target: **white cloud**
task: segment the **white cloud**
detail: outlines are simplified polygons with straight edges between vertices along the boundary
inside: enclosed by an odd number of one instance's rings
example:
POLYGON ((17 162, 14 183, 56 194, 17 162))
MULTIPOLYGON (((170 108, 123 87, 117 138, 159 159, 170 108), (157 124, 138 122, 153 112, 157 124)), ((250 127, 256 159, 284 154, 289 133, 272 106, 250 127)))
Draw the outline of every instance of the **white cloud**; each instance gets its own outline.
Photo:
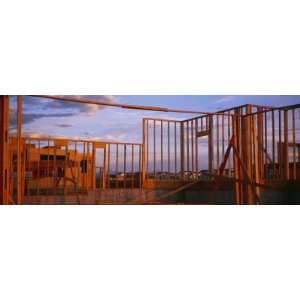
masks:
POLYGON ((223 96, 225 97, 221 97, 221 98, 214 101, 214 104, 218 104, 225 103, 229 102, 233 100, 233 96, 223 96))

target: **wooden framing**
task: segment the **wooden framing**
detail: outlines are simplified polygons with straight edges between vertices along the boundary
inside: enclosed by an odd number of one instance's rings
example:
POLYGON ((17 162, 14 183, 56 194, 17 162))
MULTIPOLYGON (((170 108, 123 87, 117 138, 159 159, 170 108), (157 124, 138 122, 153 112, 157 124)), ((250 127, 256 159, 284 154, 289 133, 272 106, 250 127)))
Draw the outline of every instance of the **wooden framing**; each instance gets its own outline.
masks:
MULTIPOLYGON (((252 177, 251 156, 251 118, 249 117, 244 117, 242 121, 242 135, 243 151, 242 155, 243 161, 249 173, 249 176, 252 177)), ((253 195, 251 187, 248 183, 244 183, 243 186, 243 198, 245 202, 249 204, 253 204, 253 195)), ((249 114, 252 112, 252 107, 253 106, 249 105, 246 108, 246 113, 249 114)))
MULTIPOLYGON (((233 177, 235 184, 236 204, 255 204, 260 201, 262 192, 266 182, 274 179, 278 185, 278 180, 289 180, 292 173, 293 179, 297 179, 297 171, 296 154, 300 151, 296 145, 298 141, 296 133, 295 109, 299 110, 299 106, 287 107, 291 112, 284 113, 284 108, 277 109, 249 104, 225 111, 227 115, 213 114, 180 121, 180 136, 177 142, 180 148, 181 165, 179 180, 192 181, 197 179, 199 175, 199 155, 197 138, 207 136, 208 174, 216 173, 220 176, 226 176, 233 177), (293 166, 289 162, 291 147, 293 152, 293 166), (270 178, 270 169, 274 169, 276 173, 270 178), (292 121, 288 122, 289 115, 293 117, 292 121), (276 150, 276 145, 278 154, 275 158, 276 150)), ((156 122, 168 124, 173 120, 157 119, 156 122)), ((168 135, 164 135, 161 140, 168 144, 168 135)), ((147 137, 142 143, 149 143, 147 137)), ((178 151, 176 145, 174 150, 178 151)))
POLYGON ((9 134, 8 130, 9 126, 9 96, 0 96, 0 204, 9 204, 11 199, 11 195, 9 193, 9 163, 9 134))
MULTIPOLYGON (((263 107, 249 104, 215 113, 208 113, 186 120, 178 120, 147 118, 143 119, 142 144, 114 142, 40 138, 25 138, 22 134, 22 96, 17 96, 17 127, 14 150, 11 146, 12 137, 9 138, 9 96, 1 96, 0 109, 0 179, 1 183, 0 188, 1 203, 8 204, 15 200, 19 204, 24 203, 24 195, 37 196, 52 194, 57 195, 68 193, 69 181, 74 183, 76 192, 94 190, 98 188, 98 173, 101 173, 100 189, 111 188, 134 189, 149 186, 148 181, 164 181, 164 186, 175 186, 179 181, 184 188, 193 186, 193 182, 208 182, 216 191, 222 178, 231 179, 234 187, 236 204, 255 204, 260 203, 266 187, 283 185, 290 181, 300 180, 300 160, 299 119, 300 105, 277 108, 263 107), (96 165, 97 148, 103 149, 103 166, 96 165), (53 182, 53 189, 44 189, 46 176, 53 182), (203 149, 208 153, 207 168, 203 164, 203 149), (33 187, 30 173, 34 173, 36 188, 33 187), (79 170, 86 167, 92 175, 79 170), (34 145, 37 151, 25 151, 34 145), (208 137, 199 141, 200 137, 208 137)), ((161 108, 134 106, 130 109, 146 109, 162 111, 161 108)), ((73 101, 73 99, 49 96, 50 99, 73 101)), ((87 103, 84 98, 78 103, 87 103)), ((177 189, 170 193, 175 194, 177 189)), ((169 109, 165 111, 176 111, 169 109)))
POLYGON ((210 115, 207 117, 208 123, 208 133, 209 131, 208 138, 208 167, 209 173, 214 173, 214 169, 213 171, 214 165, 214 145, 213 122, 213 117, 214 116, 210 115))
POLYGON ((182 121, 180 124, 180 154, 181 170, 181 177, 184 178, 184 174, 185 168, 184 169, 185 161, 185 153, 184 148, 185 150, 184 143, 184 135, 185 137, 184 128, 184 124, 182 121))
POLYGON ((288 135, 288 123, 289 125, 288 118, 288 110, 284 110, 284 140, 283 159, 283 166, 284 170, 283 175, 285 180, 289 180, 289 155, 288 146, 289 142, 288 135))
MULTIPOLYGON (((233 134, 233 141, 232 145, 235 150, 237 154, 239 150, 238 139, 237 135, 239 135, 238 120, 238 113, 236 110, 235 114, 236 113, 235 117, 232 117, 232 122, 233 126, 232 130, 233 134)), ((240 166, 240 162, 237 158, 237 155, 233 155, 234 173, 234 178, 241 180, 240 166)), ((240 182, 235 182, 235 200, 236 204, 242 204, 242 195, 241 186, 240 182)))
POLYGON ((23 165, 22 163, 24 160, 24 149, 22 152, 22 103, 23 101, 22 96, 17 96, 17 201, 18 205, 23 203, 24 189, 23 165))

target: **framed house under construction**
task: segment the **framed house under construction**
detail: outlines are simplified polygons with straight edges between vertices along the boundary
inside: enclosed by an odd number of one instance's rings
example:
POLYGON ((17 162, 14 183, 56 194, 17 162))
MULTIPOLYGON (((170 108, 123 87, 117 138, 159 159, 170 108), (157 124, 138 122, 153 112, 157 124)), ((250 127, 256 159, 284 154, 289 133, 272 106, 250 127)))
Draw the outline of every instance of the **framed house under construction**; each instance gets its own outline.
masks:
POLYGON ((189 111, 158 107, 101 103, 89 99, 64 96, 41 96, 47 99, 112 106, 129 109, 199 114, 197 117, 183 120, 144 118, 141 125, 142 139, 139 143, 76 139, 65 139, 46 137, 33 138, 22 135, 22 96, 17 97, 18 116, 16 135, 9 135, 9 96, 0 96, 0 199, 3 204, 181 204, 293 204, 299 197, 300 159, 300 104, 291 106, 277 107, 269 107, 248 104, 213 113, 189 111))

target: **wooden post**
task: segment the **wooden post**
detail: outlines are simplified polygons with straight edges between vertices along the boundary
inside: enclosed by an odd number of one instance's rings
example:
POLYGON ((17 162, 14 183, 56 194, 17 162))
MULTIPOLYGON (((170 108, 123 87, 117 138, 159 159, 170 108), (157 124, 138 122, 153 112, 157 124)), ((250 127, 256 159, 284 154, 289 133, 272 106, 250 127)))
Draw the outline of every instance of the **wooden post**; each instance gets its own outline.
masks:
MULTIPOLYGON (((262 183, 264 166, 264 153, 263 148, 264 150, 263 139, 263 127, 264 119, 263 108, 259 107, 258 109, 257 120, 257 139, 258 157, 257 155, 258 163, 258 176, 256 182, 261 183, 262 183)), ((257 194, 260 195, 260 189, 261 188, 257 187, 257 194)))
POLYGON ((148 146, 148 138, 147 133, 148 133, 146 129, 146 121, 148 125, 148 121, 144 119, 143 120, 143 138, 142 155, 142 180, 141 185, 143 185, 145 181, 146 177, 146 170, 147 162, 146 164, 147 158, 147 156, 146 156, 148 149, 147 144, 148 146))
MULTIPOLYGON (((233 130, 234 124, 233 126, 234 119, 229 116, 227 118, 227 138, 228 146, 232 135, 234 134, 233 130)), ((232 177, 232 164, 233 156, 230 156, 229 154, 228 161, 228 165, 229 177, 232 177)))
POLYGON ((123 179, 123 188, 124 188, 128 187, 126 185, 127 177, 126 173, 127 167, 127 146, 125 143, 123 146, 123 172, 124 174, 123 179))
POLYGON ((168 157, 167 155, 168 162, 167 166, 168 170, 168 178, 170 178, 170 122, 169 120, 167 124, 168 128, 167 126, 168 132, 168 142, 167 140, 168 144, 168 157))
POLYGON ((174 173, 176 180, 177 178, 177 122, 174 122, 174 127, 175 125, 174 130, 174 159, 175 157, 174 163, 175 161, 174 171, 175 175, 174 173))
MULTIPOLYGON (((92 180, 91 185, 93 190, 96 189, 96 150, 95 143, 92 143, 92 167, 91 169, 92 171, 91 182, 92 180)), ((101 188, 101 185, 100 186, 101 188)))
POLYGON ((293 109, 292 112, 292 131, 293 147, 293 180, 296 180, 296 175, 297 171, 296 166, 296 135, 295 118, 295 109, 293 109))
POLYGON ((189 121, 186 121, 186 156, 187 176, 188 180, 190 177, 190 151, 189 142, 190 138, 189 129, 189 121))
POLYGON ((196 177, 198 181, 199 173, 199 163, 198 148, 198 137, 197 139, 196 135, 198 131, 198 123, 199 119, 196 119, 196 125, 195 132, 196 130, 195 139, 195 154, 196 158, 195 156, 196 172, 196 177))
MULTIPOLYGON (((102 181, 103 179, 102 188, 105 189, 106 189, 107 175, 108 173, 106 165, 107 157, 107 146, 106 143, 103 149, 103 176, 102 181)), ((96 152, 95 154, 95 171, 94 173, 96 178, 96 152)), ((96 183, 96 180, 95 181, 96 183)))
POLYGON ((192 120, 191 123, 191 146, 192 152, 191 150, 192 162, 192 179, 194 179, 195 173, 195 164, 194 147, 194 139, 195 135, 194 120, 192 120))
POLYGON ((284 172, 283 176, 285 180, 289 180, 289 160, 288 141, 288 110, 284 110, 284 147, 282 155, 283 159, 284 172))
POLYGON ((23 187, 22 165, 22 150, 21 152, 22 144, 22 96, 18 96, 17 99, 17 204, 22 204, 24 192, 23 187))
POLYGON ((0 96, 0 204, 9 204, 10 196, 8 191, 9 171, 9 164, 8 157, 9 159, 8 146, 8 138, 9 134, 8 130, 9 126, 9 96, 0 96))
POLYGON ((131 147, 131 187, 134 188, 134 177, 135 179, 134 172, 134 147, 135 149, 134 144, 132 144, 131 147))
MULTIPOLYGON (((252 177, 251 155, 251 116, 245 116, 243 117, 242 118, 242 145, 243 143, 242 152, 242 156, 243 162, 247 170, 250 177, 251 179, 252 177)), ((242 188, 243 197, 245 205, 246 204, 253 204, 254 199, 251 186, 247 183, 243 183, 242 188)), ((246 114, 248 114, 252 113, 252 106, 247 104, 246 109, 246 114)))
POLYGON ((142 189, 142 169, 141 171, 142 167, 142 152, 144 147, 144 143, 143 145, 139 145, 139 165, 138 169, 139 173, 139 188, 142 189))
POLYGON ((163 171, 163 152, 164 154, 163 147, 163 124, 164 124, 162 119, 160 123, 161 129, 161 133, 159 134, 161 134, 160 138, 161 148, 160 155, 161 153, 160 157, 160 161, 161 165, 160 170, 160 177, 162 177, 163 171))
POLYGON ((283 170, 282 161, 282 149, 283 151, 282 142, 282 129, 281 114, 281 110, 278 110, 278 122, 279 130, 278 128, 279 141, 277 145, 278 149, 278 179, 282 179, 283 175, 282 168, 283 170))
MULTIPOLYGON (((234 175, 234 179, 236 179, 235 184, 235 198, 236 204, 242 204, 242 195, 240 187, 241 175, 240 173, 239 162, 236 156, 237 155, 233 155, 233 161, 234 175)), ((237 137, 238 131, 236 118, 237 120, 238 116, 236 113, 236 115, 232 117, 232 121, 233 141, 233 145, 238 152, 238 141, 237 137)))
MULTIPOLYGON (((257 115, 253 115, 252 117, 251 115, 252 128, 252 132, 253 140, 252 138, 253 148, 253 160, 254 168, 253 181, 258 182, 260 182, 259 167, 259 158, 258 139, 259 141, 258 133, 257 129, 258 117, 257 115)), ((257 185, 255 188, 256 192, 256 194, 260 195, 260 189, 257 185)))
POLYGON ((213 164, 214 155, 213 138, 213 117, 214 116, 210 115, 208 117, 208 161, 209 159, 208 164, 209 173, 211 174, 213 173, 213 169, 214 163, 213 164))
POLYGON ((274 110, 272 110, 272 116, 271 114, 272 118, 272 153, 273 169, 273 173, 272 178, 273 180, 276 176, 275 175, 276 171, 276 167, 275 152, 275 119, 274 110))
POLYGON ((115 184, 116 188, 119 188, 118 171, 119 173, 119 145, 117 142, 116 147, 116 157, 115 164, 116 182, 115 184))
POLYGON ((107 176, 106 174, 107 180, 107 187, 110 188, 110 161, 111 151, 110 142, 107 147, 107 170, 106 172, 107 176))
POLYGON ((216 145, 217 149, 217 154, 216 152, 217 158, 217 167, 219 167, 220 157, 220 141, 219 143, 220 138, 219 125, 220 127, 219 120, 219 115, 216 115, 216 119, 217 125, 216 123, 216 128, 217 134, 216 132, 217 138, 217 142, 216 140, 217 146, 216 145))
POLYGON ((181 166, 181 178, 183 181, 184 177, 184 166, 185 162, 184 147, 184 122, 181 122, 180 125, 180 154, 181 160, 180 158, 181 166))
POLYGON ((153 174, 155 180, 156 178, 156 120, 153 120, 153 174))

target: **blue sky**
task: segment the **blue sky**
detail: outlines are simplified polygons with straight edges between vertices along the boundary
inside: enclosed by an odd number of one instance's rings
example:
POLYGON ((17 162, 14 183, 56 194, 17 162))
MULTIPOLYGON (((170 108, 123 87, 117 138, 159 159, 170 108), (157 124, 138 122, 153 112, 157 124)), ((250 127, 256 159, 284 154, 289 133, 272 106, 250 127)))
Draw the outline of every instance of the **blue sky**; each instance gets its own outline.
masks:
MULTIPOLYGON (((142 117, 164 117, 169 118, 184 119, 195 116, 191 114, 184 114, 153 112, 99 107, 91 105, 81 105, 69 103, 61 103, 50 100, 34 99, 30 97, 24 97, 24 122, 23 129, 25 134, 30 135, 40 135, 63 136, 74 138, 99 139, 115 141, 142 142, 142 117)), ((135 95, 133 96, 119 96, 87 96, 94 99, 101 99, 102 101, 144 105, 169 107, 181 109, 186 109, 202 111, 215 111, 247 103, 276 106, 280 106, 300 103, 300 96, 195 96, 154 96, 135 95)), ((15 104, 12 100, 12 110, 15 110, 15 104)), ((12 112, 12 124, 15 120, 14 115, 12 112)))

